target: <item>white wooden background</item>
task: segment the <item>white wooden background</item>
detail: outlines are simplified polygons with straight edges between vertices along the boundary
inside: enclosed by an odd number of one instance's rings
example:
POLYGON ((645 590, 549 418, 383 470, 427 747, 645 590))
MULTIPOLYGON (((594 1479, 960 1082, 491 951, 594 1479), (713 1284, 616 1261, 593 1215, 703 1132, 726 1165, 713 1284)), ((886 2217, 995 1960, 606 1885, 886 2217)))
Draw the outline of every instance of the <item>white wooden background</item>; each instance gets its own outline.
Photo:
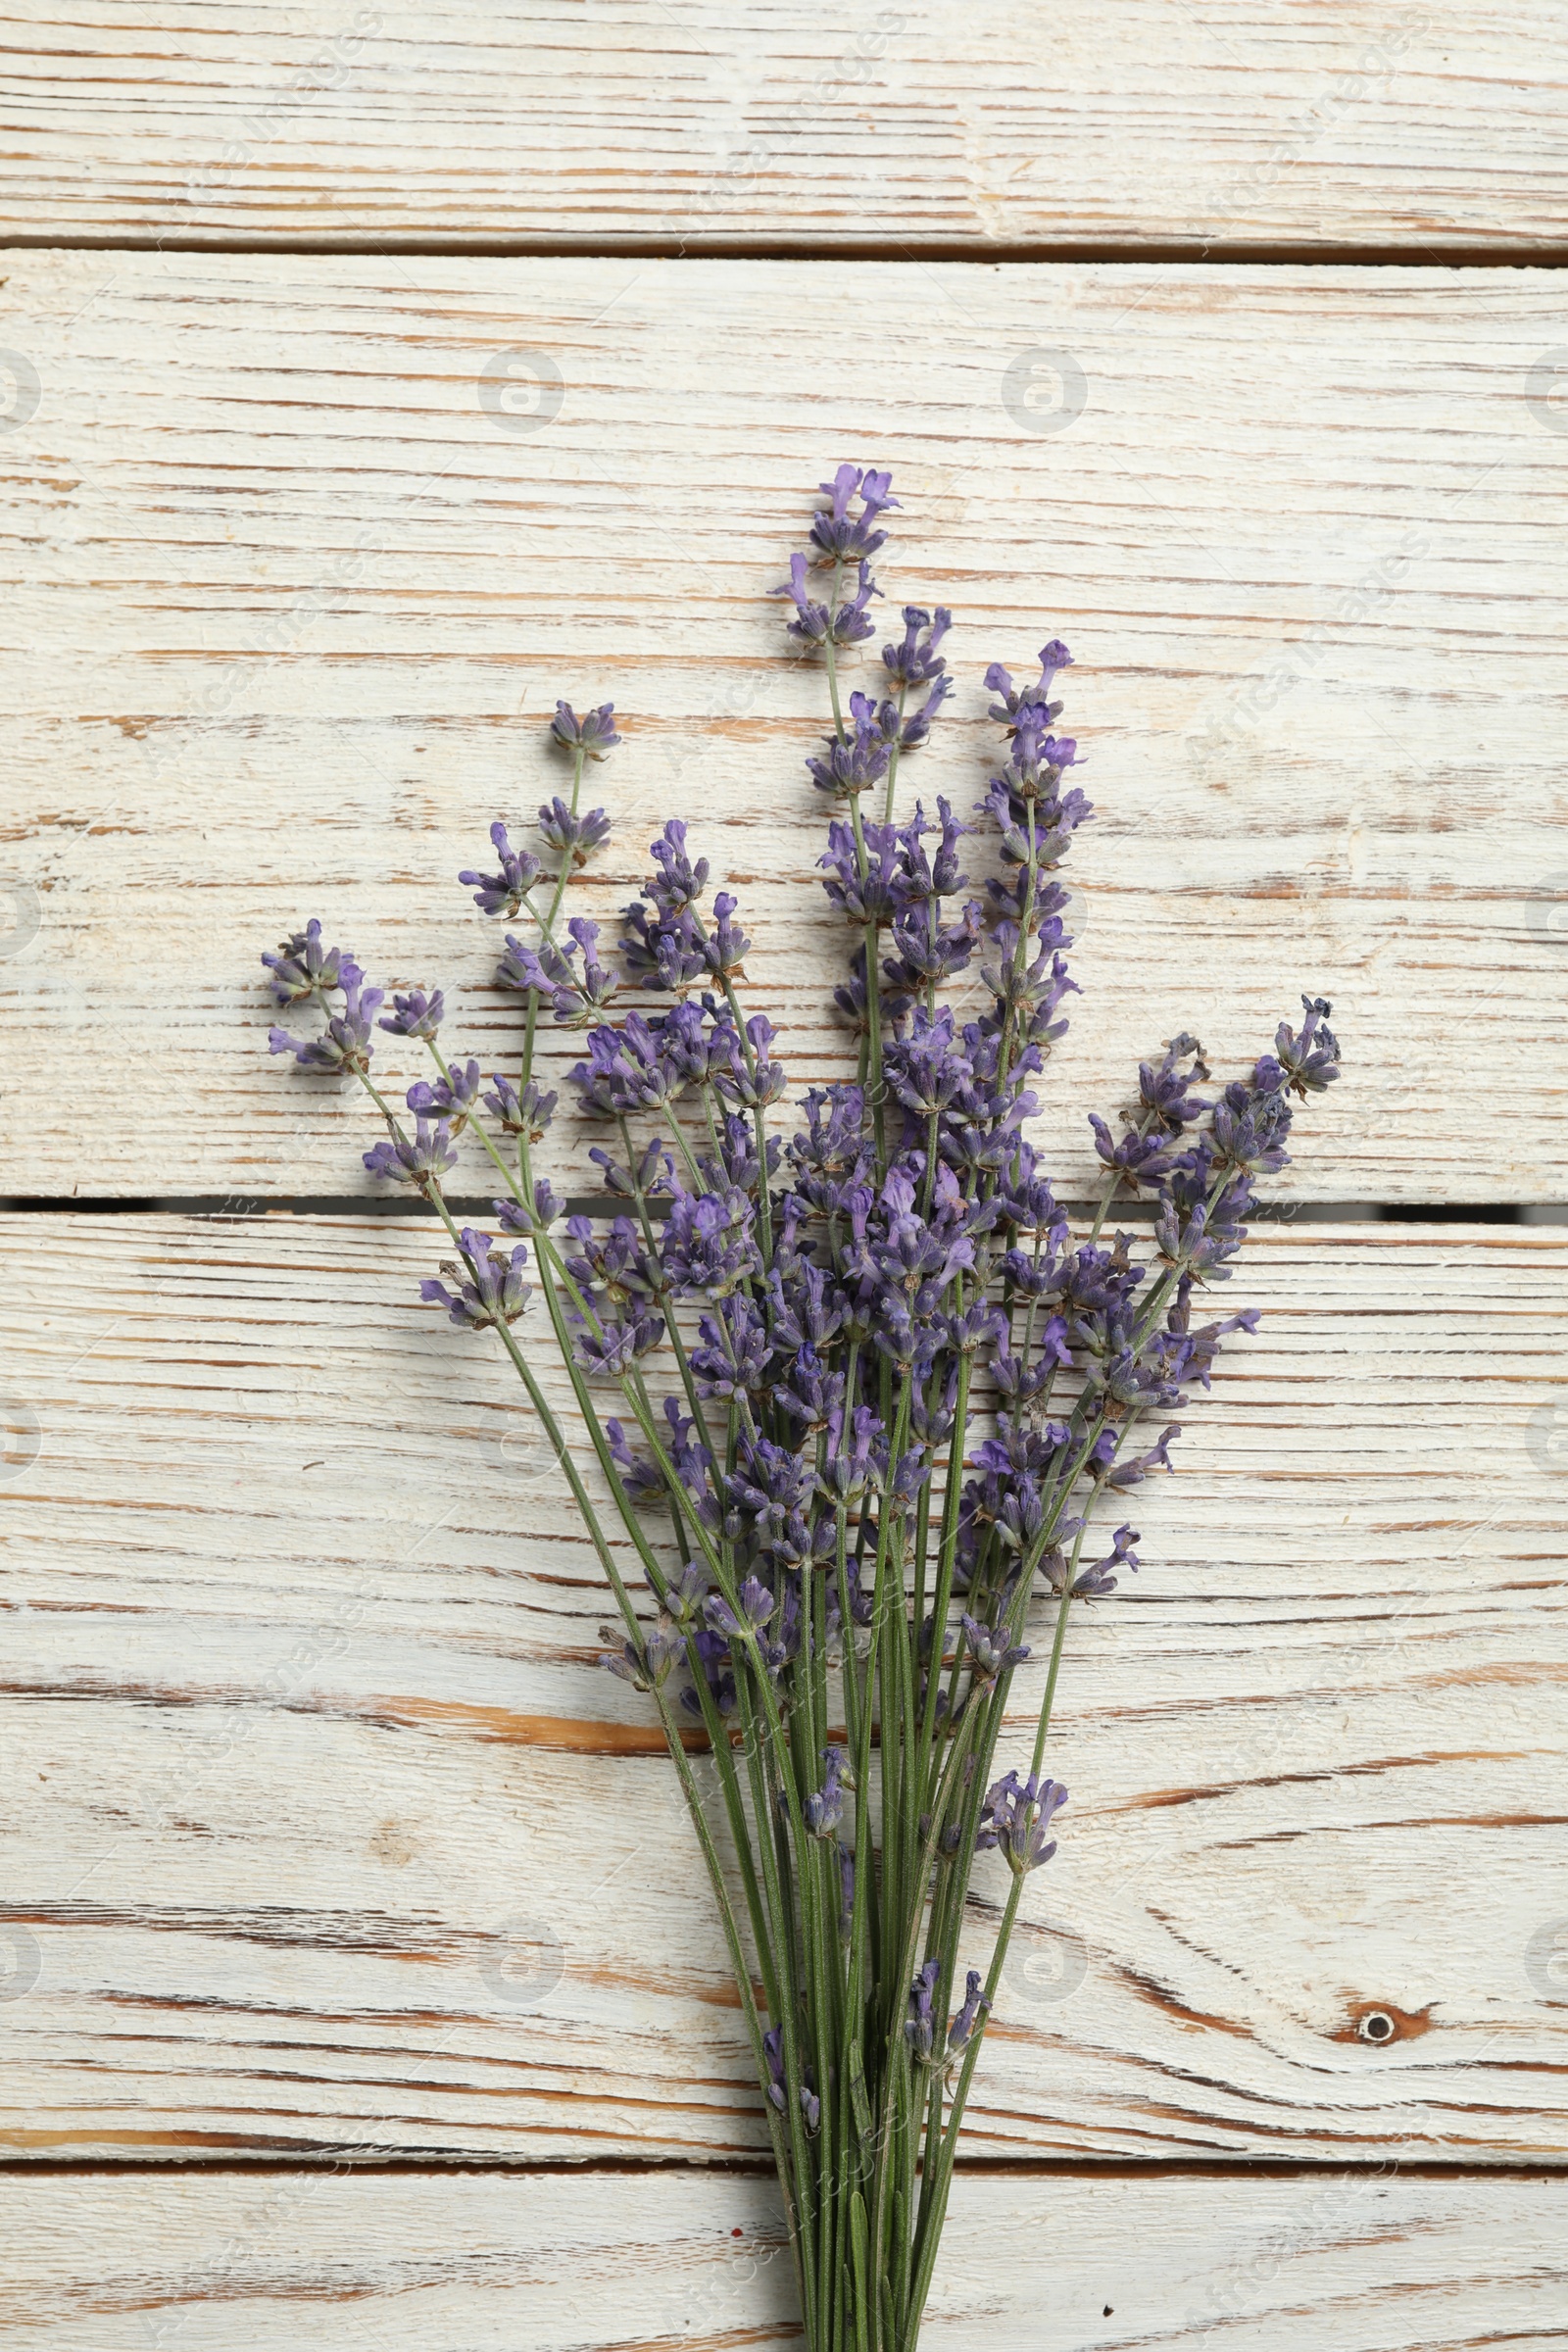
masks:
POLYGON ((802 1080, 836 1066, 815 1007, 828 954, 801 759, 820 721, 819 682, 781 657, 774 584, 811 485, 846 453, 894 465, 905 501, 889 596, 953 603, 961 698, 918 787, 966 794, 986 753, 978 671, 1061 632, 1098 821, 1082 839, 1082 999, 1041 1127, 1071 1193, 1087 1180, 1083 1117, 1177 1021, 1239 1059, 1306 985, 1334 996, 1348 1079, 1305 1122, 1289 1197, 1331 1215, 1261 1232, 1242 1285, 1267 1315, 1190 1417, 1181 1477, 1140 1496, 1144 1575, 1074 1627, 1059 1763, 1075 1801, 983 2067, 929 2332, 934 2344, 1395 2349, 1568 2344, 1563 2268, 1568 1918, 1561 1727, 1568 1240, 1550 1225, 1419 1222, 1419 1212, 1560 1204, 1568 870, 1563 775, 1563 12, 1124 0, 1059 22, 1003 0, 958 44, 949 11, 620 7, 93 6, 7 24, 0 416, 6 642, 0 803, 0 1169, 2 1217, 5 1773, 0 1778, 0 2131, 8 2222, 0 2342, 434 2346, 783 2343, 790 2316, 757 2113, 694 1855, 640 1702, 595 1669, 601 1585, 496 1364, 416 1305, 427 1229, 290 1204, 360 1194, 361 1123, 265 1058, 258 947, 318 910, 387 979, 448 978, 478 1054, 515 1026, 454 873, 548 780, 538 722, 557 693, 622 706, 629 741, 603 778, 621 832, 586 906, 619 904, 664 812, 687 813, 746 905, 757 976, 802 1080), (520 348, 561 393, 545 420, 481 405, 482 369, 520 348))
POLYGON ((1521 255, 1562 239, 1567 167, 1561 137, 1568 18, 1547 0, 1122 0, 1043 15, 1030 0, 994 0, 966 21, 937 0, 857 0, 833 12, 777 0, 550 0, 507 8, 470 0, 353 0, 332 9, 228 0, 38 0, 6 13, 5 201, 16 229, 47 242, 253 239, 281 247, 670 245, 811 248, 1026 245, 1399 250, 1414 260, 1435 249, 1521 255))
POLYGON ((996 742, 979 675, 1060 630, 1080 658, 1064 684, 1100 815, 1073 856, 1087 918, 1076 965, 1087 991, 1054 1070, 1045 1133, 1070 1191, 1095 1168, 1085 1118, 1178 1023, 1236 1064, 1310 988, 1333 997, 1357 1094, 1304 1122, 1293 1187, 1302 1199, 1558 1199, 1568 863, 1548 843, 1568 814, 1559 614, 1568 579, 1562 438, 1530 399, 1531 369, 1565 330, 1555 273, 1149 265, 1054 268, 19 253, 9 261, 9 331, 41 379, 37 413, 0 444, 14 501, 8 793, 17 808, 16 880, 42 928, 0 984, 61 1050, 112 1054, 138 1073, 135 1117, 111 1117, 90 1089, 8 1090, 0 1145, 18 1191, 283 1197, 365 1188, 332 1098, 284 1082, 258 1046, 258 951, 318 910, 382 977, 455 984, 481 1054, 515 1026, 515 1000, 489 985, 497 940, 454 876, 487 852, 493 814, 527 815, 558 772, 541 726, 557 695, 617 701, 629 738, 603 776, 621 829, 582 902, 615 910, 642 877, 649 834, 677 806, 701 828, 758 941, 752 968, 803 1081, 844 1051, 820 1013, 822 970, 843 948, 814 877, 824 814, 801 764, 824 724, 821 676, 789 659, 776 586, 813 484, 845 450, 893 465, 908 510, 883 566, 890 597, 950 601, 961 689, 942 743, 908 767, 917 790, 973 799, 996 742), (563 376, 559 413, 527 433, 480 408, 481 368, 519 346, 543 352, 563 376), (1086 405, 1064 429, 1039 433, 1004 400, 1008 368, 1045 342, 1083 370, 1086 405))

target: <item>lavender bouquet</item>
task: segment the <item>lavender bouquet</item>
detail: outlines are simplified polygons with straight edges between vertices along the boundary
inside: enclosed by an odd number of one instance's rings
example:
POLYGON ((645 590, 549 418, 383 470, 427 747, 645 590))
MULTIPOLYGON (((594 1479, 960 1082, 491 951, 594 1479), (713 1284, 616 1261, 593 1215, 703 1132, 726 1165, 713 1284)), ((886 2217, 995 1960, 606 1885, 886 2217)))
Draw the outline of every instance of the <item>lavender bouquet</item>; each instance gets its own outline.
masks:
POLYGON ((1340 1053, 1317 999, 1245 1076, 1200 1099, 1211 1074, 1186 1033, 1142 1067, 1126 1121, 1093 1120, 1104 1193, 1075 1239, 1025 1131, 1070 990, 1059 868, 1090 809, 1052 686, 1072 657, 1054 640, 1023 688, 998 663, 985 674, 1004 748, 968 826, 944 799, 898 821, 900 768, 926 745, 953 683, 942 651, 951 615, 907 607, 872 691, 842 695, 841 661, 870 638, 891 477, 841 466, 789 567, 790 635, 824 667, 834 723, 809 775, 831 806, 823 885, 853 943, 835 1004, 858 1039, 858 1074, 787 1106, 775 1027, 742 1001, 748 942, 678 819, 666 823, 612 959, 594 922, 565 912, 569 884, 611 834, 605 811, 579 808, 584 773, 619 744, 612 705, 553 720, 571 785, 538 814, 543 857, 491 826, 498 872, 462 874, 484 913, 511 921, 498 977, 522 998, 520 1067, 488 1075, 443 1051, 441 993, 385 996, 313 923, 265 958, 278 1006, 320 1009, 319 1035, 270 1034, 304 1070, 356 1079, 386 1125, 365 1165, 424 1198, 447 1228, 454 1253, 421 1292, 466 1332, 496 1332, 559 1460, 621 1615, 611 1664, 656 1708, 711 1880, 786 2206, 807 2340, 815 2352, 907 2352, 916 2342, 949 2197, 957 2139, 1025 1881, 1052 1856, 1066 1790, 1044 1767, 1070 1610, 1139 1564, 1122 1497, 1167 1459, 1185 1394, 1255 1309, 1194 1327, 1194 1293, 1228 1278, 1258 1178, 1286 1165, 1292 1103, 1335 1079, 1340 1053), (558 1105, 534 1072, 542 1021, 585 1031, 570 1088, 611 1140, 590 1150, 609 1198, 601 1216, 570 1215, 533 1162, 558 1105), (575 1459, 521 1339, 528 1256, 594 1459, 575 1459), (956 1976, 971 1872, 982 1853, 1000 1855, 1007 1889, 989 1968, 956 1976), (466 1127, 495 1164, 500 1237, 458 1223, 443 1190, 466 1127), (1031 1747, 997 1771, 1009 1692, 1041 1607, 1050 1658, 1031 1747), (370 1072, 374 1027, 423 1043, 432 1068, 394 1108, 370 1072), (1133 1235, 1102 1229, 1122 1195, 1153 1202, 1133 1235), (711 1818, 686 1751, 693 1735, 713 1757, 711 1818), (973 892, 962 866, 968 837, 994 869, 973 892))

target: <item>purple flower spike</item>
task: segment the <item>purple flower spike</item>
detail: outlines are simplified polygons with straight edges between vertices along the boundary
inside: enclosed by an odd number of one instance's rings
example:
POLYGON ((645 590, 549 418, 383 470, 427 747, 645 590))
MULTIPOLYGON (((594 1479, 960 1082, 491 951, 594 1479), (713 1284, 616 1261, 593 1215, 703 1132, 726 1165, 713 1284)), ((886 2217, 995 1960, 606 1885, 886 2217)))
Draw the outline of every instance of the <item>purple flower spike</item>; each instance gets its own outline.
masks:
POLYGON ((574 753, 580 750, 589 758, 599 760, 623 740, 613 727, 613 705, 609 702, 579 718, 568 703, 558 700, 555 715, 551 723, 551 733, 556 743, 574 753))
POLYGON ((481 1079, 478 1061, 471 1059, 466 1064, 455 1062, 449 1066, 448 1075, 432 1081, 417 1081, 407 1090, 406 1101, 409 1109, 421 1117, 447 1119, 455 1136, 460 1134, 473 1114, 480 1096, 481 1079))
POLYGON ((532 1293, 521 1277, 529 1255, 525 1245, 517 1244, 509 1256, 497 1250, 491 1236, 467 1227, 460 1235, 465 1261, 442 1261, 441 1271, 459 1286, 455 1294, 436 1278, 425 1278, 420 1285, 420 1297, 427 1302, 444 1304, 452 1322, 460 1328, 484 1329, 510 1325, 520 1317, 532 1293))
POLYGON ((1060 639, 1053 639, 1040 653, 1041 676, 1037 685, 1016 691, 1009 673, 1001 663, 994 663, 985 671, 985 685, 1001 699, 990 707, 990 715, 1011 729, 1021 721, 1026 721, 1031 713, 1037 714, 1040 726, 1047 724, 1060 707, 1049 703, 1050 688, 1057 671, 1073 663, 1073 657, 1060 639))
POLYGON ((574 1333, 574 1352, 577 1363, 590 1379, 618 1381, 630 1375, 641 1358, 660 1345, 667 1328, 662 1318, 632 1308, 620 1319, 611 1316, 603 1320, 597 1333, 579 1316, 571 1315, 574 1333))
POLYGON ((373 1054, 372 1024, 384 998, 382 990, 363 988, 357 978, 339 983, 344 993, 343 1011, 329 1016, 324 1032, 318 1038, 302 1040, 275 1026, 269 1031, 269 1044, 271 1054, 292 1053, 299 1068, 338 1075, 367 1072, 373 1054))
POLYGON ((603 808, 592 809, 585 814, 575 814, 558 795, 551 803, 541 806, 538 814, 538 828, 547 845, 577 868, 585 865, 590 856, 610 838, 612 827, 603 808))
MULTIPOLYGON (((863 710, 855 714, 854 732, 846 737, 831 736, 825 739, 825 756, 808 759, 806 763, 817 789, 839 799, 850 799, 885 777, 890 760, 889 747, 863 710)), ((865 697, 855 696, 851 703, 864 706, 865 697)))
POLYGON ((966 1612, 960 1612, 959 1621, 968 1642, 970 1659, 976 1681, 986 1686, 993 1684, 1003 1673, 1009 1672, 1028 1658, 1030 1651, 1027 1645, 1010 1644, 995 1628, 979 1623, 966 1612))
POLYGON ((526 1137, 530 1144, 540 1142, 550 1126, 559 1101, 555 1092, 542 1090, 537 1081, 531 1079, 519 1090, 503 1074, 491 1073, 490 1092, 484 1095, 482 1102, 508 1136, 526 1137))
POLYGON ((810 1836, 825 1839, 835 1838, 843 1821, 846 1787, 845 1772, 846 1757, 843 1748, 833 1745, 823 1751, 825 1770, 822 1788, 803 1799, 803 1816, 810 1836))
POLYGON ((513 851, 504 822, 498 819, 490 827, 490 839, 498 854, 502 872, 491 877, 474 870, 462 870, 457 879, 474 890, 474 904, 486 914, 504 914, 514 920, 528 901, 530 890, 543 870, 540 860, 528 851, 513 851))
POLYGON ((814 516, 809 535, 817 564, 854 561, 875 554, 886 542, 886 533, 874 528, 880 514, 900 504, 889 495, 891 476, 890 472, 863 471, 847 464, 840 466, 832 482, 819 485, 830 503, 814 516), (856 517, 849 510, 858 495, 862 512, 856 517))
POLYGON ((713 1083, 721 1098, 738 1109, 762 1109, 781 1098, 788 1084, 785 1068, 771 1057, 771 1046, 778 1034, 764 1015, 758 1014, 746 1022, 746 1038, 752 1050, 749 1056, 732 1031, 729 1038, 729 1066, 714 1073, 713 1083))
POLYGON ((363 1155, 364 1164, 372 1176, 383 1181, 409 1184, 426 1194, 447 1170, 457 1164, 458 1154, 451 1147, 450 1131, 444 1122, 433 1126, 421 1117, 417 1122, 414 1139, 399 1136, 381 1142, 363 1155))
POLYGON ((568 923, 566 940, 559 945, 543 940, 536 951, 510 933, 505 936, 506 952, 497 970, 497 979, 505 986, 537 993, 551 1004, 555 1019, 565 1026, 580 1026, 609 1004, 619 991, 619 975, 598 959, 599 927, 579 916, 568 923))
POLYGON ((1048 1838, 1049 1827, 1056 1811, 1067 1801, 1068 1789, 1052 1780, 1032 1776, 1021 1780, 1016 1771, 1010 1771, 988 1789, 976 1842, 978 1850, 1000 1849, 1016 1876, 1022 1877, 1050 1859, 1056 1849, 1056 1840, 1048 1838))
MULTIPOLYGON (((1276 1035, 1275 1057, 1267 1057, 1283 1072, 1283 1081, 1303 1100, 1309 1093, 1324 1091, 1340 1074, 1341 1051, 1337 1040, 1325 1024, 1332 1007, 1327 999, 1302 996, 1301 1003, 1306 1016, 1298 1035, 1282 1022, 1276 1035)), ((1261 1088, 1265 1083, 1260 1063, 1256 1084, 1261 1088)))
POLYGON ((905 2032, 911 2054, 917 2063, 929 2064, 933 2056, 936 2030, 933 2003, 941 1969, 940 1959, 933 1958, 924 1964, 909 1991, 905 2032))
POLYGON ((863 642, 875 634, 875 626, 868 610, 870 599, 882 593, 872 577, 868 564, 863 561, 858 564, 857 588, 853 596, 841 604, 833 619, 832 634, 836 645, 847 647, 863 642))
POLYGON ((733 1608, 719 1593, 710 1595, 705 1605, 705 1615, 710 1626, 729 1641, 750 1641, 766 1626, 774 1608, 774 1594, 755 1577, 748 1577, 737 1593, 738 1608, 733 1608))
POLYGON ((347 952, 321 946, 321 924, 313 918, 302 932, 281 943, 277 953, 264 953, 260 960, 271 975, 270 985, 275 1003, 281 1009, 300 1002, 315 1001, 324 1005, 328 998, 358 984, 364 976, 347 952))
POLYGON ((982 1980, 979 1970, 969 1970, 966 1977, 966 1990, 964 2002, 955 2015, 949 2034, 948 2054, 950 2060, 959 2056, 972 2038, 991 2003, 982 1990, 982 1980))
POLYGON ((885 645, 880 658, 894 682, 905 687, 926 685, 943 676, 948 664, 936 651, 952 625, 952 614, 946 608, 937 607, 934 617, 919 608, 907 606, 903 609, 905 635, 902 643, 885 645))
POLYGON ((788 623, 788 633, 808 644, 820 644, 827 640, 830 629, 830 617, 826 606, 810 598, 808 584, 808 564, 806 555, 797 554, 791 557, 789 582, 769 592, 772 596, 790 598, 796 606, 797 618, 788 623))
POLYGON ((686 851, 687 826, 681 819, 670 819, 651 846, 651 853, 659 872, 644 888, 643 894, 667 918, 700 901, 707 888, 710 871, 709 860, 700 858, 694 865, 686 851))
POLYGON ((436 991, 427 996, 424 991, 413 991, 406 995, 394 995, 394 1014, 381 1017, 377 1025, 385 1032, 405 1035, 430 1041, 435 1040, 445 1009, 442 992, 436 991))

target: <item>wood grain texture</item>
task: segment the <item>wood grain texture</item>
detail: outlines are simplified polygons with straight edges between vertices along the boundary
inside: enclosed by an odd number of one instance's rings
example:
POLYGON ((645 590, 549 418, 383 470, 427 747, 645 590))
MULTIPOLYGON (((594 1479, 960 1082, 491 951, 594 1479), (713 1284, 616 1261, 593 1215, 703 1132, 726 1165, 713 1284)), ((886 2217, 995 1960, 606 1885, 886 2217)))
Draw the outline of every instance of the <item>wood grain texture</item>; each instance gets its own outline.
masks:
MULTIPOLYGON (((2 1485, 7 1734, 0 1962, 4 2145, 14 2156, 325 2153, 713 2159, 765 2147, 710 1895, 647 1705, 595 1664, 608 1596, 587 1544, 537 1454, 502 1358, 462 1341, 416 1298, 437 1236, 401 1222, 75 1216, 62 1234, 35 1216, 6 1222, 10 1474, 2 1485)), ((1565 1236, 1544 1229, 1273 1230, 1232 1290, 1266 1312, 1187 1417, 1180 1477, 1139 1490, 1144 1574, 1073 1621, 1053 1767, 1075 1790, 1059 1855, 1036 1883, 969 2112, 973 2157, 1279 2157, 1487 2163, 1567 2157, 1568 1893, 1562 1797, 1565 1236), (1396 2026, 1384 2048, 1357 2036, 1374 2007, 1396 2026)), ((970 1956, 984 1960, 1003 1878, 986 1863, 976 1879, 970 1956)), ((1034 1664, 1016 1686, 1019 1752, 1039 1694, 1034 1664)))
POLYGON ((817 480, 846 451, 891 463, 907 504, 883 568, 889 594, 955 605, 956 717, 908 768, 909 790, 969 804, 995 754, 979 674, 1061 630, 1078 652, 1067 706, 1100 814, 1074 858, 1083 904, 1075 1023, 1052 1075, 1044 1136, 1069 1195, 1091 1180, 1085 1112, 1121 1094, 1136 1058, 1184 1023, 1234 1068, 1308 986, 1334 997, 1350 1077, 1302 1127, 1293 1185, 1304 1199, 1560 1199, 1568 875, 1549 830, 1568 816, 1556 617, 1568 579, 1561 438, 1536 364, 1561 337, 1560 284, 1549 273, 1087 268, 1057 270, 71 254, 11 258, 8 332, 39 376, 37 410, 0 440, 9 510, 4 854, 12 906, 0 997, 19 1068, 113 1064, 121 1088, 13 1086, 0 1109, 0 1184, 22 1193, 285 1197, 365 1183, 333 1098, 267 1059, 258 950, 316 911, 383 977, 456 986, 460 1038, 487 1058, 516 1048, 518 1002, 488 986, 496 941, 452 877, 485 852, 490 817, 525 815, 559 780, 540 723, 557 693, 621 706, 628 742, 601 776, 618 837, 575 905, 612 915, 642 876, 650 833, 675 808, 737 891, 758 947, 749 966, 798 1082, 844 1068, 845 1043, 819 1010, 845 943, 812 879, 825 811, 800 764, 823 723, 823 680, 789 657, 773 586, 817 480), (563 378, 552 417, 481 410, 481 368, 518 345, 546 354, 563 378), (1046 343, 1085 406, 1021 407, 1009 368, 1046 343))
POLYGON ((675 11, 608 0, 495 9, 471 0, 297 7, 172 0, 131 11, 98 0, 62 11, 41 0, 8 22, 3 185, 12 228, 45 238, 261 239, 285 244, 418 240, 462 248, 514 239, 565 248, 628 241, 995 246, 1022 242, 1393 247, 1416 259, 1435 242, 1524 253, 1568 227, 1563 142, 1568 34, 1560 12, 1514 0, 1469 8, 1460 1, 1229 0, 1194 8, 1122 0, 1042 24, 1026 0, 996 0, 975 42, 935 0, 859 1, 832 15, 748 0, 703 0, 675 11))
MULTIPOLYGON (((305 2340, 326 2352, 491 2352, 521 2344, 533 2352, 639 2352, 656 2342, 774 2352, 797 2342, 780 2217, 768 2182, 681 2173, 575 2179, 437 2174, 368 2177, 270 2172, 246 2178, 105 2174, 6 2182, 8 2281, 0 2338, 45 2352, 97 2352, 114 2340, 194 2352, 273 2351, 305 2340)), ((922 2344, 962 2352, 1192 2352, 1202 2345, 1288 2352, 1532 2352, 1561 2342, 1568 2181, 1541 2178, 1458 2182, 1337 2170, 1319 2178, 957 2178, 922 2344)))

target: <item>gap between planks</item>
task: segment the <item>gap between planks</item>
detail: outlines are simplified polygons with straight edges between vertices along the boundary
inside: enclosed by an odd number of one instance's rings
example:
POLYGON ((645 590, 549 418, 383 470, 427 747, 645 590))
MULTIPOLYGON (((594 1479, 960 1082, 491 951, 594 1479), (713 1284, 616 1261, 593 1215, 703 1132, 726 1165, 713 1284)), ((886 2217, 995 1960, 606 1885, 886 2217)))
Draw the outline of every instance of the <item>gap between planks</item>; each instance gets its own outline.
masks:
POLYGON ((402 240, 300 235, 285 239, 134 233, 71 235, 12 233, 0 241, 0 251, 91 252, 149 252, 185 255, 429 259, 707 261, 967 265, 979 268, 1092 264, 1167 266, 1303 267, 1369 269, 1556 270, 1568 267, 1568 239, 1505 249, 1457 241, 1423 242, 1418 249, 1307 239, 1271 242, 1179 238, 1146 244, 1091 240, 1000 242, 982 248, 956 240, 863 240, 831 244, 781 237, 620 238, 583 244, 567 239, 476 239, 458 234, 402 240))

